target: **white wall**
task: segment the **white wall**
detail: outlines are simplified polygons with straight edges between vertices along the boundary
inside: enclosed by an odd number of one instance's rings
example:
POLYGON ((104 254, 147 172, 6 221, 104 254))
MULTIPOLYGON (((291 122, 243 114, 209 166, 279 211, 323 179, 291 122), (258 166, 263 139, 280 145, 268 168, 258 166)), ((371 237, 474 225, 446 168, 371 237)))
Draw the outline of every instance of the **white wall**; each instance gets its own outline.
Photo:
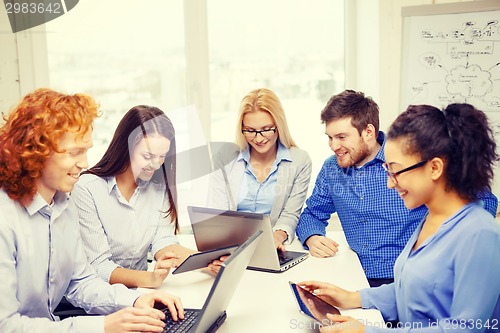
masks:
POLYGON ((402 25, 401 8, 407 6, 432 5, 456 2, 471 2, 475 0, 346 0, 348 7, 346 20, 347 28, 347 40, 346 60, 350 62, 347 66, 346 88, 363 91, 377 102, 380 108, 381 129, 386 130, 399 113, 404 110, 399 110, 399 81, 401 57, 401 31, 402 25))

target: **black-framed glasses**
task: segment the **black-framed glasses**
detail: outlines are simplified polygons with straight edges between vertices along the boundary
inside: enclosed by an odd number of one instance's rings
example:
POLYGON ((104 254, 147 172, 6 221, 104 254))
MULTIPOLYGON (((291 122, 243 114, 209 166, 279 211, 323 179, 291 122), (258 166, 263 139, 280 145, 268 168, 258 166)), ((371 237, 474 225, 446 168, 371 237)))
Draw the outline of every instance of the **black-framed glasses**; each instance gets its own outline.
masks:
POLYGON ((275 133, 277 129, 276 127, 274 128, 262 130, 256 131, 258 130, 243 130, 241 131, 244 136, 248 139, 251 140, 256 138, 258 134, 259 134, 265 138, 268 139, 272 138, 275 133))
POLYGON ((382 166, 386 173, 393 183, 397 185, 398 183, 396 176, 401 174, 415 169, 420 167, 424 165, 429 161, 425 160, 424 160, 406 168, 402 170, 395 172, 390 171, 388 166, 387 163, 383 163, 382 166))

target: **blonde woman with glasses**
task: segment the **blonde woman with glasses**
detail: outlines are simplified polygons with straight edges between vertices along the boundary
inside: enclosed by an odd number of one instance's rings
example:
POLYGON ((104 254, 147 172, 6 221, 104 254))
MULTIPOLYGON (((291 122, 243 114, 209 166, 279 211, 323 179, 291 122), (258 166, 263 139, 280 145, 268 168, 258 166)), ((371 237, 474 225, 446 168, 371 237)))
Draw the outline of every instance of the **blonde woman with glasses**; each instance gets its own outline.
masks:
POLYGON ((307 194, 311 172, 311 161, 308 153, 298 148, 290 134, 283 108, 279 99, 275 93, 268 89, 263 88, 252 90, 241 101, 237 125, 236 142, 239 147, 230 152, 226 152, 215 158, 215 166, 217 170, 211 177, 208 205, 215 208, 239 211, 269 214, 273 227, 276 246, 279 250, 284 250, 284 244, 288 244, 293 240, 299 216, 307 194))

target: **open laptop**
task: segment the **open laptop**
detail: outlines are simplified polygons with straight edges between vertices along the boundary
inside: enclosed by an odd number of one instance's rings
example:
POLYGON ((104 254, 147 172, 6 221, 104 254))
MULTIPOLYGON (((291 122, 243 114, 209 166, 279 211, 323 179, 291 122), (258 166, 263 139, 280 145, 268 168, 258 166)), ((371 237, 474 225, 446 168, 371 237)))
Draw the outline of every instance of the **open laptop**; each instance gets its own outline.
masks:
POLYGON ((282 272, 294 266, 308 257, 308 253, 304 252, 287 251, 281 252, 276 249, 270 220, 268 215, 264 214, 222 210, 203 207, 188 206, 188 211, 197 247, 199 251, 204 251, 242 243, 257 230, 263 230, 263 236, 259 246, 255 252, 251 260, 248 268, 251 269, 269 272, 282 272))
POLYGON ((185 309, 185 319, 174 322, 167 308, 163 310, 166 315, 164 332, 181 332, 196 333, 215 332, 222 324, 226 318, 226 309, 254 252, 258 246, 263 231, 258 230, 235 250, 231 256, 222 264, 202 309, 185 309))

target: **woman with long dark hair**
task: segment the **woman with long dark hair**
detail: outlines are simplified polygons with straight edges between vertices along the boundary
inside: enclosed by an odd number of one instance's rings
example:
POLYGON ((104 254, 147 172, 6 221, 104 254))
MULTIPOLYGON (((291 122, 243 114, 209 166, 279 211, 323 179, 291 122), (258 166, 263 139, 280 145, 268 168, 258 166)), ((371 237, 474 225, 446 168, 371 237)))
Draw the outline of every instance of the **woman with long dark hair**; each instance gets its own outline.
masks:
POLYGON ((122 283, 129 287, 159 287, 168 273, 170 268, 175 266, 179 258, 192 251, 179 246, 175 234, 178 230, 177 196, 176 183, 176 148, 174 127, 165 113, 156 107, 140 105, 129 110, 120 121, 109 146, 101 160, 82 175, 72 194, 78 208, 81 233, 89 261, 103 279, 112 283, 122 283), (156 264, 153 272, 147 272, 147 255, 149 250, 154 254, 156 264))

